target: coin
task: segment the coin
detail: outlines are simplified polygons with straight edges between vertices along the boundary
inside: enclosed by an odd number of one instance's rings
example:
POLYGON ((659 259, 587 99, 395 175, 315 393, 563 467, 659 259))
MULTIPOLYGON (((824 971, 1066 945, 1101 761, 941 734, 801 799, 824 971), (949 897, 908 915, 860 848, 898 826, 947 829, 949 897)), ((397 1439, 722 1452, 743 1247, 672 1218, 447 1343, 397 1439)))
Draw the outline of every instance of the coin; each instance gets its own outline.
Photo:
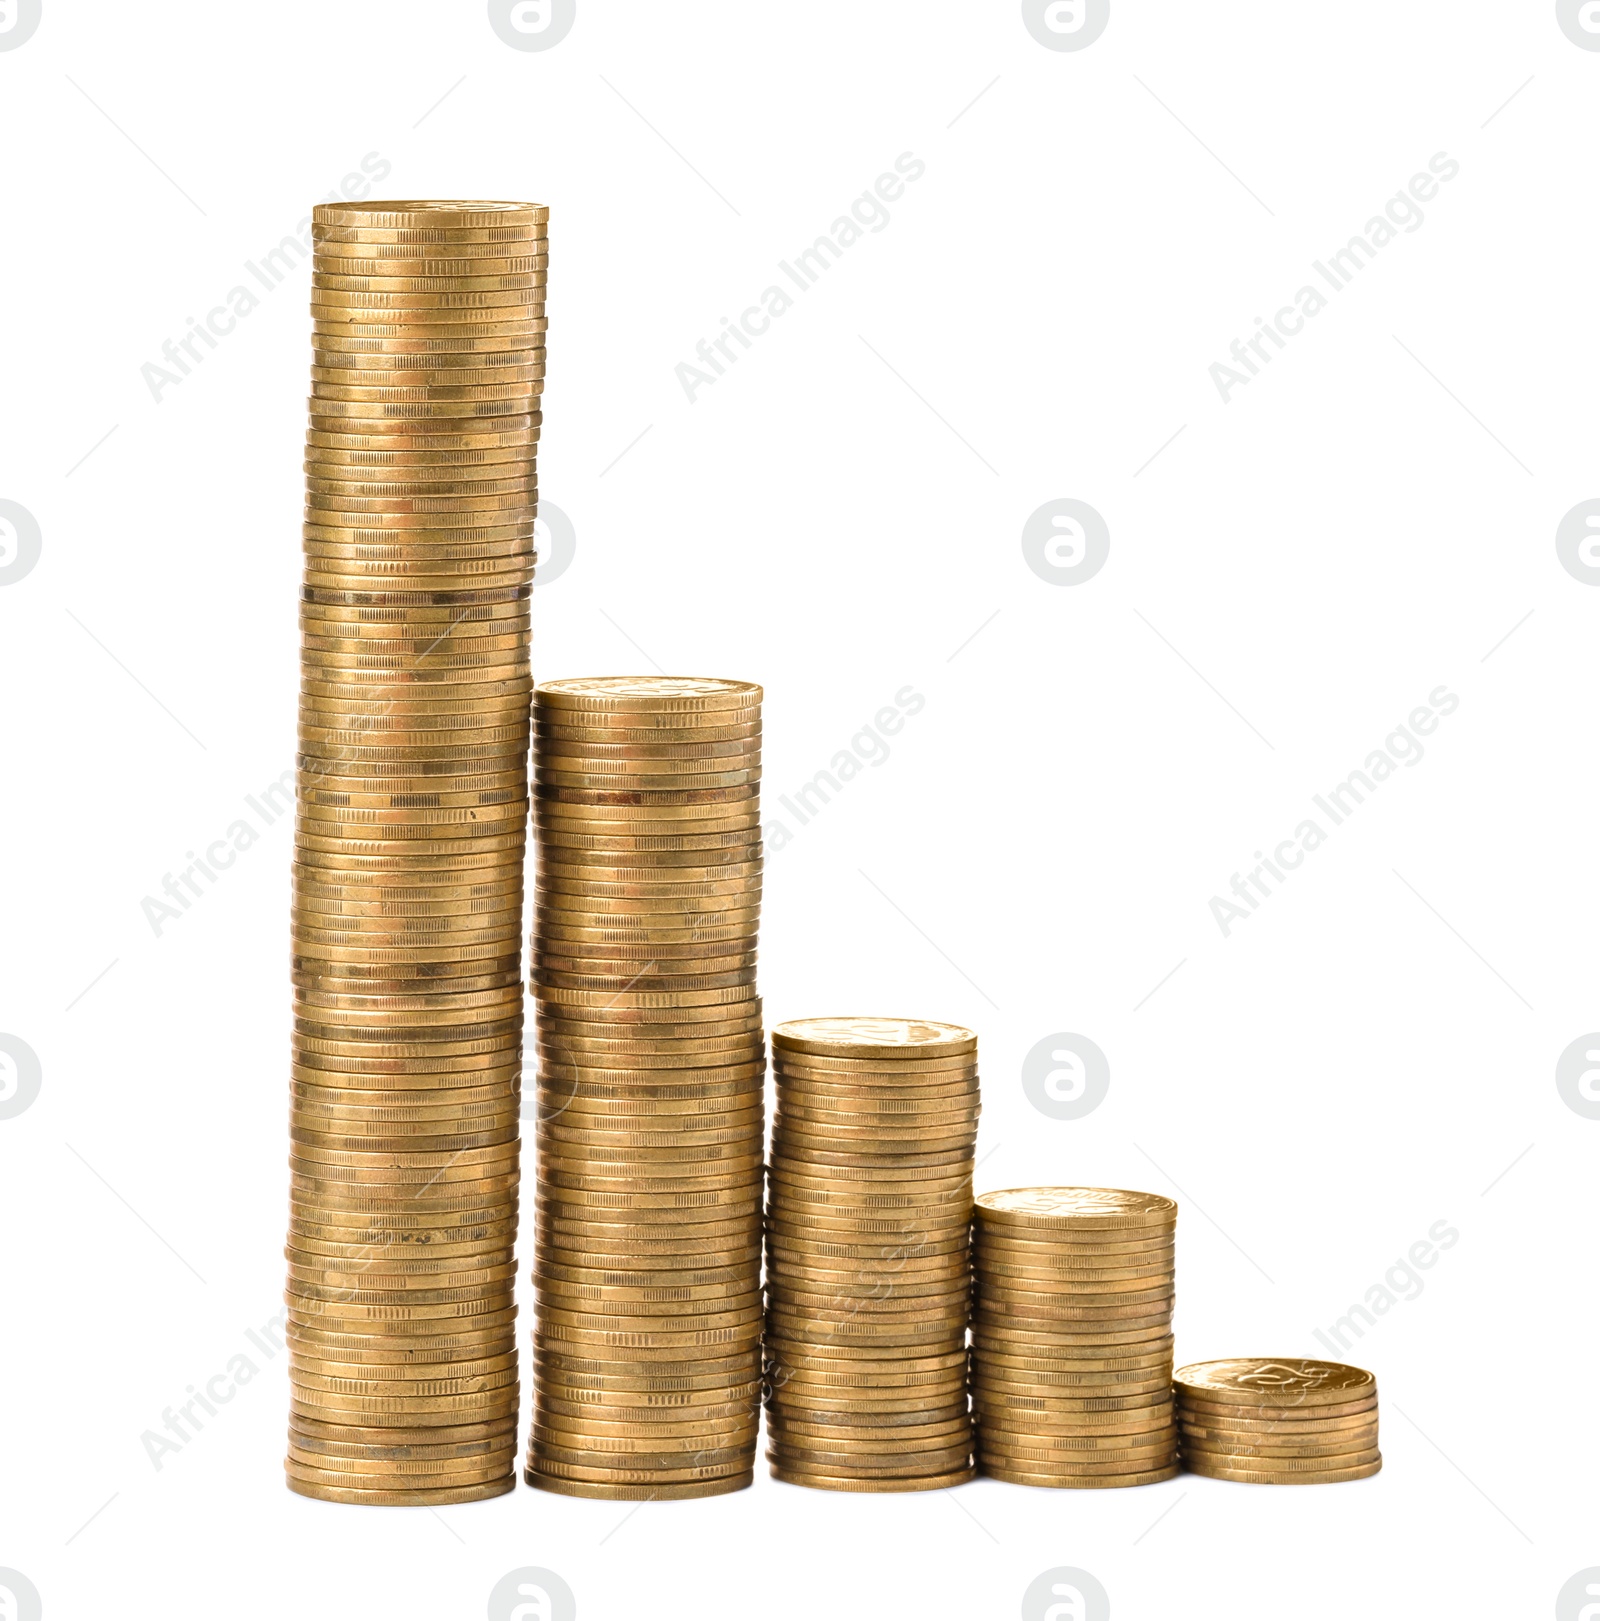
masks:
POLYGON ((339 1503, 365 1504, 369 1506, 443 1506, 495 1497, 515 1489, 516 1477, 514 1471, 502 1478, 471 1486, 406 1489, 358 1489, 324 1483, 286 1466, 287 1483, 290 1489, 301 1495, 339 1503))
POLYGON ((1235 1404, 1199 1402, 1186 1392, 1183 1397, 1185 1410, 1203 1422, 1218 1422, 1231 1425, 1246 1421, 1259 1422, 1274 1426, 1338 1420, 1369 1415, 1378 1408, 1375 1396, 1341 1404, 1328 1403, 1309 1407, 1281 1404, 1270 1400, 1259 1403, 1235 1404))
POLYGON ((1376 1405, 1360 1413, 1328 1419, 1306 1417, 1287 1420, 1264 1420, 1237 1418, 1219 1418, 1198 1414, 1192 1405, 1184 1400, 1184 1423, 1197 1437, 1234 1441, 1244 1444, 1273 1444, 1280 1438, 1297 1442, 1302 1440, 1314 1443, 1338 1435, 1355 1433, 1374 1428, 1377 1422, 1376 1405))
POLYGON ((332 242, 375 243, 411 243, 428 245, 427 251, 458 251, 463 243, 495 243, 545 238, 548 228, 548 219, 529 221, 506 213, 501 223, 491 226, 464 227, 453 223, 425 226, 377 226, 368 219, 349 225, 337 223, 314 213, 312 232, 317 246, 332 242))
POLYGON ((639 1501, 683 1500, 718 1495, 747 1488, 753 1483, 753 1470, 746 1469, 724 1476, 696 1482, 665 1484, 657 1482, 620 1483, 570 1480, 528 1468, 524 1473, 525 1482, 530 1486, 558 1494, 614 1501, 639 1501))
POLYGON ((775 1051, 867 1060, 933 1060, 970 1054, 976 1051, 976 1035, 959 1027, 916 1020, 850 1017, 796 1020, 776 1027, 771 1034, 775 1051))
POLYGON ((1214 1404, 1256 1405, 1264 1399, 1303 1408, 1345 1404, 1376 1397, 1376 1381, 1370 1372, 1345 1365, 1307 1358, 1236 1358, 1188 1365, 1177 1370, 1174 1381, 1181 1393, 1214 1404))
POLYGON ((1176 1204, 1161 1196, 1114 1189, 1081 1188, 1024 1188, 995 1191, 978 1196, 976 1211, 979 1224, 1029 1232, 1069 1229, 1081 1232, 1131 1228, 1171 1227, 1176 1217, 1176 1204))
POLYGON ((635 715, 656 714, 699 715, 758 707, 763 695, 755 683, 717 679, 656 676, 629 678, 615 677, 573 678, 542 683, 536 703, 540 711, 553 710, 567 714, 635 715))
POLYGON ((1177 1463, 1141 1472, 1104 1475, 1081 1475, 1042 1466, 1035 1468, 1018 1468, 984 1458, 980 1470, 984 1476, 1012 1484, 1060 1488, 1103 1489, 1143 1486, 1174 1478, 1180 1471, 1177 1463))
POLYGON ((1300 1485, 1341 1483, 1369 1478, 1379 1473, 1382 1467, 1381 1455, 1344 1468, 1321 1470, 1286 1471, 1219 1464, 1209 1459, 1185 1457, 1185 1466, 1193 1473, 1217 1479, 1252 1484, 1300 1485))

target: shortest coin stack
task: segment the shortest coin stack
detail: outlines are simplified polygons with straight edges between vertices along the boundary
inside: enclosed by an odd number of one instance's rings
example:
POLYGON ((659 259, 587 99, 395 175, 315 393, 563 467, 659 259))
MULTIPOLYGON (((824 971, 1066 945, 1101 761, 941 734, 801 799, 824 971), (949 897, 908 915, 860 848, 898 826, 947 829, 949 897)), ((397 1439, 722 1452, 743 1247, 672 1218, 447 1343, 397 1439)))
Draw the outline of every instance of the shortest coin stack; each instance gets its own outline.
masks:
POLYGON ((1151 1484, 1178 1473, 1171 1386, 1176 1204, 1158 1195, 1111 1189, 1039 1187, 986 1192, 976 1202, 972 1373, 979 1462, 984 1474, 1016 1484, 1068 1488, 1104 1488, 1151 1484))
POLYGON ((767 1318, 768 1454, 777 1480, 850 1492, 922 1491, 972 1479, 972 1432, 965 1378, 973 1156, 979 1109, 976 1038, 969 1029, 917 1020, 878 1018, 817 1018, 781 1024, 772 1033, 778 1104, 769 1177, 767 1318))
POLYGON ((1368 1478, 1380 1471, 1377 1383, 1370 1372, 1337 1363, 1301 1358, 1236 1358, 1192 1364, 1176 1371, 1175 1385, 1185 1467, 1192 1473, 1232 1481, 1261 1484, 1330 1484, 1368 1478))

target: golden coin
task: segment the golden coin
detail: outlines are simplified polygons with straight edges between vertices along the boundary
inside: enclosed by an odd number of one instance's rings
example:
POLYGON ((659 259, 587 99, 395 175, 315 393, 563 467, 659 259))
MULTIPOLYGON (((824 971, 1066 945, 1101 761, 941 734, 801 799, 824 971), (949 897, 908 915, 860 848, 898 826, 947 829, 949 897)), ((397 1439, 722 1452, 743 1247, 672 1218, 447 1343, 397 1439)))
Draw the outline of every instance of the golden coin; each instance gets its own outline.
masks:
POLYGON ((1002 1255, 979 1239, 975 1239, 975 1250, 980 1256, 986 1275, 998 1278, 1038 1278, 1046 1287, 1072 1289, 1081 1280, 1091 1281, 1103 1277, 1124 1278, 1171 1270, 1175 1254, 1171 1247, 1149 1250, 1137 1254, 1092 1258, 1057 1255, 1019 1258, 1014 1253, 1002 1255))
POLYGON ((541 683, 536 701, 542 710, 553 710, 562 713, 641 714, 711 714, 759 706, 763 690, 754 683, 721 679, 654 676, 572 678, 541 683))
POLYGON ((613 1500, 666 1500, 717 1495, 749 1486, 754 1474, 748 1463, 714 1464, 667 1473, 629 1468, 594 1468, 570 1465, 551 1458, 541 1449, 530 1448, 530 1460, 524 1479, 539 1489, 577 1496, 607 1497, 613 1500))
POLYGON ((1097 1230, 1133 1228, 1169 1227, 1176 1221, 1176 1203, 1161 1196, 1114 1189, 1078 1188, 1019 1188, 985 1193, 977 1199, 977 1219, 982 1226, 999 1226, 1007 1230, 1064 1229, 1097 1230))
POLYGON ((1167 1468, 1179 1461, 1176 1443, 1159 1441, 1151 1445, 1090 1453, 1069 1452, 1047 1447, 1016 1445, 995 1446, 980 1443, 978 1454, 980 1463, 1027 1471, 1059 1471, 1070 1478, 1090 1482, 1108 1476, 1116 1476, 1167 1468))
POLYGON ((424 252, 420 247, 397 244, 317 240, 315 244, 312 267, 314 276, 348 274, 411 277, 455 277, 529 273, 548 268, 547 238, 497 244, 468 244, 462 251, 441 243, 436 251, 424 252))
POLYGON ((1188 1365, 1177 1370, 1175 1381, 1181 1394, 1214 1404, 1256 1405, 1264 1399, 1280 1406, 1288 1405, 1301 1408, 1345 1404, 1376 1397, 1376 1380, 1370 1372, 1349 1366, 1310 1358, 1236 1358, 1188 1365))
POLYGON ((458 251, 461 244, 495 243, 544 238, 548 230, 547 220, 526 221, 512 218, 507 213, 504 223, 492 226, 464 227, 453 225, 392 227, 375 226, 367 220, 351 225, 336 224, 329 220, 313 217, 313 238, 318 246, 337 242, 368 243, 427 244, 426 251, 458 251))
POLYGON ((1158 1311, 1130 1320, 1097 1322, 1093 1320, 1021 1320, 985 1311, 974 1311, 974 1346, 1026 1355, 1035 1350, 1064 1352, 1064 1347, 1129 1344, 1167 1336, 1172 1332, 1171 1313, 1158 1311))
POLYGON ((314 233, 329 227, 377 230, 477 231, 487 229, 525 228, 548 223, 549 206, 502 200, 405 200, 395 201, 369 200, 315 205, 312 216, 314 233))
MULTIPOLYGON (((647 1051, 688 1052, 693 1048, 674 1044, 690 1042, 735 1042, 754 1059, 762 1052, 759 997, 747 1005, 711 1006, 701 1009, 671 1010, 667 1019, 646 1016, 648 1010, 621 1010, 622 1017, 614 1016, 619 1010, 536 1007, 539 1036, 557 1046, 569 1044, 575 1050, 589 1050, 590 1043, 610 1043, 616 1051, 647 1051)), ((684 1084, 692 1084, 692 1076, 684 1075, 684 1084)), ((613 1050, 596 1046, 593 1050, 613 1050)))
POLYGON ((684 741, 641 744, 553 739, 542 729, 541 760, 552 769, 568 771, 604 771, 647 774, 707 769, 711 770, 734 769, 758 764, 762 755, 760 732, 746 738, 704 740, 692 732, 684 741))
POLYGON ((291 1398, 297 1409, 311 1411, 325 1418, 332 1418, 341 1412, 363 1416, 384 1413, 407 1416, 429 1414, 441 1415, 441 1422, 459 1417, 465 1421, 484 1416, 500 1416, 517 1410, 519 1403, 518 1389, 515 1383, 491 1390, 453 1395, 380 1395, 346 1394, 312 1388, 299 1382, 295 1370, 290 1368, 291 1398))
POLYGON ((976 1471, 971 1464, 951 1455, 930 1454, 926 1460, 911 1460, 904 1466, 862 1466, 816 1461, 804 1456, 791 1458, 772 1448, 767 1453, 773 1478, 788 1483, 832 1490, 886 1492, 942 1489, 975 1478, 976 1471), (931 1469, 941 1464, 938 1472, 920 1473, 917 1468, 922 1461, 931 1469))
POLYGON ((301 1478, 336 1485, 392 1489, 398 1487, 440 1487, 475 1483, 500 1479, 514 1462, 515 1442, 509 1442, 494 1451, 475 1456, 437 1458, 377 1459, 360 1456, 328 1455, 296 1446, 291 1435, 287 1463, 301 1478))
POLYGON ((803 1019, 776 1026, 771 1034, 775 1051, 806 1053, 822 1057, 902 1060, 909 1064, 970 1054, 976 1050, 976 1034, 961 1027, 916 1020, 853 1017, 803 1019))
POLYGON ((988 1444, 987 1438, 993 1436, 995 1446, 1004 1446, 1009 1440, 1021 1437, 1024 1443, 1091 1447, 1102 1444, 1109 1449, 1124 1446, 1144 1435, 1172 1430, 1173 1419, 1170 1407, 1104 1414, 1081 1414, 1040 1418, 1021 1415, 976 1414, 980 1447, 988 1444))
MULTIPOLYGON (((399 477, 393 470, 323 466, 308 468, 307 489, 321 496, 375 500, 451 499, 517 496, 531 507, 537 490, 535 474, 513 463, 477 470, 448 470, 447 476, 424 479, 399 477)), ((400 557, 384 554, 395 548, 368 546, 346 551, 343 558, 369 568, 426 565, 425 572, 436 571, 442 563, 460 570, 464 564, 533 562, 529 549, 518 536, 517 542, 501 542, 498 547, 480 542, 475 550, 431 545, 428 550, 400 557)), ((331 555, 324 549, 307 542, 306 556, 318 559, 331 555)), ((418 510, 410 507, 372 510, 418 510)))
POLYGON ((1378 1403, 1375 1395, 1341 1403, 1299 1404, 1293 1400, 1283 1403, 1271 1399, 1241 1403, 1200 1401, 1187 1389, 1178 1389, 1177 1394, 1185 1411, 1198 1422, 1213 1422, 1229 1425, 1263 1423, 1273 1426, 1296 1426, 1302 1423, 1319 1423, 1369 1415, 1377 1410, 1378 1403))
POLYGON ((773 1462, 770 1471, 773 1479, 789 1484, 833 1491, 879 1493, 942 1490, 974 1480, 977 1470, 969 1467, 934 1476, 890 1478, 869 1478, 820 1473, 773 1462))
MULTIPOLYGON (((365 274, 367 267, 360 261, 345 261, 340 268, 330 270, 313 264, 312 303, 326 303, 328 293, 404 294, 429 294, 458 295, 545 288, 548 283, 548 257, 542 254, 534 259, 535 269, 491 272, 482 274, 430 273, 425 264, 420 274, 365 274)), ((404 269, 404 261, 394 266, 378 266, 379 270, 404 269)), ((459 301, 445 307, 462 307, 459 301)))
POLYGON ((747 1488, 753 1483, 753 1471, 748 1469, 708 1480, 688 1483, 669 1483, 643 1482, 631 1484, 568 1480, 541 1473, 531 1464, 524 1474, 525 1483, 532 1487, 562 1495, 611 1501, 664 1500, 683 1500, 719 1495, 747 1488))
POLYGON ((1376 1430, 1378 1414, 1375 1406, 1364 1412, 1331 1419, 1300 1419, 1281 1421, 1200 1417, 1180 1398, 1181 1422, 1198 1437, 1223 1442, 1236 1441, 1243 1445, 1311 1442, 1315 1443, 1327 1438, 1376 1430))
MULTIPOLYGON (((303 456, 306 470, 330 478, 367 477, 447 479, 533 474, 536 464, 534 447, 527 444, 474 450, 411 451, 391 449, 348 449, 308 446, 303 456)), ((392 356, 397 359, 426 357, 392 356)))
POLYGON ((1163 1385, 1151 1390, 1123 1395, 1087 1395, 1044 1393, 1037 1390, 1026 1394, 992 1393, 984 1389, 974 1390, 975 1409, 980 1406, 1001 1415, 1017 1415, 1033 1413, 1038 1415, 1107 1412, 1123 1412, 1152 1407, 1167 1407, 1171 1405, 1171 1390, 1163 1385))
POLYGON ((1180 1473, 1178 1464, 1143 1472, 1115 1475, 1083 1476, 1018 1469, 984 1459, 979 1470, 984 1476, 1012 1484, 1061 1488, 1108 1489, 1148 1485, 1174 1478, 1180 1473))
POLYGON ((1057 1327, 1064 1330, 1081 1329, 1092 1324, 1103 1324, 1109 1327, 1159 1326, 1165 1331, 1170 1330, 1174 1296, 1170 1293, 1158 1299, 1138 1304, 1118 1307, 1100 1306, 1078 1310, 1063 1310, 1050 1314, 1028 1313, 1025 1308, 1014 1306, 994 1308, 980 1300, 974 1304, 974 1322, 980 1322, 986 1327, 993 1326, 1003 1312, 1006 1323, 1017 1333, 1032 1331, 1052 1334, 1057 1327))
POLYGON ((1172 1298, 1173 1276, 1169 1268, 1158 1273, 1123 1279, 1107 1279, 1092 1283, 1082 1282, 1069 1289, 1053 1290, 999 1286, 1015 1280, 998 1278, 980 1268, 976 1283, 979 1297, 986 1306, 997 1309, 1015 1305, 1031 1316, 1054 1315, 1058 1308, 1081 1308, 1093 1310, 1102 1305, 1128 1305, 1172 1298))
POLYGON ((287 1484, 297 1494, 326 1501, 374 1506, 411 1506, 422 1507, 443 1506, 491 1498, 514 1490, 516 1485, 515 1471, 502 1478, 479 1484, 407 1490, 359 1489, 326 1484, 296 1473, 286 1466, 287 1484))
POLYGON ((1036 1374, 1042 1378, 1052 1375, 1075 1375, 1081 1373, 1137 1374, 1145 1369, 1170 1369, 1172 1357, 1172 1337, 1169 1335, 1152 1342, 1156 1349, 1137 1355, 1093 1357, 1042 1356, 1028 1355, 1013 1356, 989 1351, 974 1353, 974 1377, 981 1378, 991 1375, 1002 1378, 1015 1378, 1022 1374, 1036 1374))
POLYGON ((846 1446, 804 1447, 770 1438, 767 1459, 787 1469, 823 1471, 854 1478, 891 1479, 934 1475, 972 1467, 972 1448, 969 1438, 934 1447, 868 1443, 877 1450, 856 1450, 846 1446))
MULTIPOLYGON (((311 354, 311 379, 312 383, 378 384, 401 387, 456 387, 487 383, 529 383, 545 374, 545 349, 531 345, 482 353, 458 353, 443 355, 366 355, 317 345, 311 354)), ((533 472, 532 458, 527 472, 533 472)))
POLYGON ((540 882, 559 886, 570 883, 632 886, 637 884, 682 886, 718 883, 744 886, 760 877, 765 867, 760 858, 738 861, 724 859, 712 864, 691 864, 675 860, 627 862, 581 854, 556 856, 547 848, 542 851, 538 869, 540 882))
POLYGON ((316 263, 338 264, 366 259, 382 264, 414 262, 427 266, 462 264, 469 266, 494 262, 497 255, 548 255, 547 226, 538 224, 492 237, 465 231, 429 235, 363 232, 358 235, 338 234, 342 228, 313 225, 313 246, 316 263))
POLYGON ((1295 1460, 1313 1460, 1327 1467, 1343 1467, 1358 1460, 1351 1454, 1362 1453, 1375 1456, 1377 1449, 1377 1432, 1374 1426, 1370 1431, 1338 1440, 1306 1445, 1288 1445, 1280 1447, 1250 1446, 1203 1442, 1188 1431, 1183 1432, 1184 1455, 1210 1459, 1223 1464, 1271 1469, 1296 1467, 1295 1460))
POLYGON ((381 1443, 336 1441, 303 1433, 291 1421, 289 1446, 291 1457, 314 1466, 329 1467, 329 1460, 343 1459, 402 1464, 412 1460, 425 1462, 497 1456, 516 1446, 515 1432, 509 1429, 496 1437, 475 1441, 438 1444, 430 1443, 387 1445, 381 1443))
MULTIPOLYGON (((390 312, 365 309, 312 309, 312 341, 323 351, 359 352, 376 346, 388 349, 398 345, 456 350, 487 340, 492 349, 527 348, 543 343, 549 324, 543 305, 526 305, 497 309, 440 310, 427 313, 426 319, 415 319, 419 312, 390 312)), ((314 422, 306 440, 308 444, 327 443, 317 438, 319 430, 314 422)), ((423 445, 412 448, 456 448, 447 443, 434 447, 423 445)), ((537 425, 529 439, 538 438, 537 425)))
MULTIPOLYGON (((527 413, 505 425, 481 422, 465 433, 421 428, 405 429, 391 425, 386 431, 370 431, 355 427, 314 428, 307 433, 307 447, 324 449, 379 452, 385 455, 422 452, 447 452, 451 454, 513 448, 530 455, 538 440, 541 427, 533 414, 527 413)), ((338 531, 349 526, 334 526, 338 531)))
POLYGON ((888 1097, 913 1095, 907 1089, 918 1086, 925 1077, 929 1083, 947 1087, 975 1081, 978 1067, 974 1053, 968 1052, 941 1057, 900 1060, 877 1058, 854 1058, 797 1053, 777 1045, 778 1030, 773 1031, 775 1063, 781 1074, 798 1088, 859 1087, 875 1090, 888 1097))
POLYGON ((531 278, 515 278, 530 284, 503 290, 478 290, 417 292, 345 290, 322 285, 314 278, 311 293, 311 312, 314 320, 348 319, 350 312, 367 319, 405 320, 407 314, 416 311, 425 322, 433 320, 437 312, 457 311, 478 313, 493 310, 525 310, 543 316, 547 292, 543 281, 533 282, 531 278))
POLYGON ((1088 1376, 1072 1381, 1048 1381, 1026 1378, 1012 1382, 987 1378, 974 1382, 974 1393, 982 1396, 986 1406, 997 1410, 1007 1404, 1020 1404, 1037 1398, 1047 1402, 1059 1397, 1074 1397, 1160 1395, 1170 1389, 1169 1377, 1164 1370, 1155 1370, 1143 1378, 1116 1375, 1105 1377, 1088 1376))
POLYGON ((1070 1255, 1041 1246, 1031 1253, 1015 1250, 999 1253, 983 1238, 980 1229, 973 1237, 973 1254, 981 1257, 982 1268, 992 1277, 1035 1277, 1042 1282, 1057 1282, 1070 1289, 1077 1279, 1112 1274, 1128 1276, 1153 1268, 1173 1268, 1175 1253, 1173 1246, 1098 1255, 1070 1255))
POLYGON ((378 1418, 357 1423, 349 1423, 321 1415, 317 1413, 293 1413, 290 1420, 292 1432, 300 1438, 389 1447, 415 1444, 442 1445, 492 1441, 516 1432, 516 1414, 472 1420, 460 1425, 433 1424, 407 1426, 378 1418))
POLYGON ((297 1355, 291 1365, 291 1379, 296 1388, 325 1391, 340 1395, 422 1398, 440 1397, 500 1390, 517 1382, 516 1358, 513 1354, 503 1366, 490 1372, 471 1374, 436 1373, 416 1378, 393 1378, 371 1377, 372 1369, 360 1369, 354 1374, 343 1372, 327 1372, 297 1355))
POLYGON ((1366 1461, 1337 1469, 1289 1471, 1255 1468, 1247 1464, 1238 1466, 1223 1464, 1207 1458, 1185 1458, 1185 1466, 1192 1473, 1212 1478, 1250 1484, 1301 1485, 1340 1483, 1369 1478, 1379 1473, 1382 1467, 1382 1456, 1375 1456, 1366 1461))
MULTIPOLYGON (((412 523, 402 514, 323 514, 321 520, 302 523, 302 542, 312 557, 359 548, 382 548, 416 560, 438 558, 446 567, 456 554, 450 548, 475 548, 477 554, 525 563, 536 520, 531 504, 523 511, 434 515, 431 522, 412 523)), ((404 591, 397 597, 391 589, 375 600, 369 591, 347 602, 323 590, 303 590, 300 613, 303 620, 339 606, 358 607, 368 616, 407 608, 406 618, 471 618, 486 604, 520 602, 525 613, 532 582, 481 584, 463 576, 436 589, 404 591)))
POLYGON ((841 1353, 838 1349, 800 1344, 770 1334, 764 1346, 770 1376, 798 1389, 812 1387, 832 1389, 843 1395, 851 1391, 881 1390, 887 1397, 942 1385, 967 1366, 965 1348, 934 1354, 918 1353, 907 1358, 891 1351, 881 1358, 863 1350, 841 1353))

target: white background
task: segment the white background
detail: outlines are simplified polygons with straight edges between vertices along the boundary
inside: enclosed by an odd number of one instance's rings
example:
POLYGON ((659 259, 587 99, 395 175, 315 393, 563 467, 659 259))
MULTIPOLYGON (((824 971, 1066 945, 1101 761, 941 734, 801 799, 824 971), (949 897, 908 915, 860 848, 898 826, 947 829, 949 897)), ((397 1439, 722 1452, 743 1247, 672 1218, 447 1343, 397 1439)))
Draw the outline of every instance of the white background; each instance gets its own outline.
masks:
POLYGON ((1594 655, 1599 596, 1560 567, 1555 526, 1595 489, 1594 119, 1600 58, 1563 37, 1551 5, 1116 1, 1104 37, 1078 53, 1036 44, 1012 4, 582 0, 571 35, 543 53, 503 45, 478 4, 124 5, 46 0, 38 34, 1 58, 0 492, 39 521, 41 562, 0 594, 5 850, 0 1026, 40 1055, 42 1095, 1 1129, 0 1561, 36 1583, 48 1615, 475 1617, 513 1566, 558 1570, 587 1621, 627 1617, 1010 1617, 1041 1570, 1087 1568, 1131 1618, 1546 1615, 1572 1572, 1597 1563, 1593 1180, 1600 1130, 1557 1096, 1556 1057, 1595 1026, 1594 655), (541 489, 575 524, 577 558, 535 601, 538 676, 665 670, 763 681, 769 816, 908 684, 927 699, 892 749, 770 859, 762 973, 769 1014, 904 1012, 976 1026, 986 1074, 980 1188, 1050 1181, 1150 1188, 1180 1199, 1178 1358, 1302 1353, 1439 1220, 1461 1239, 1350 1353, 1380 1376, 1386 1471, 1368 1484, 1291 1491, 1184 1478, 1135 1492, 1044 1493, 983 1481, 952 1494, 850 1499, 781 1486, 637 1511, 530 1492, 437 1513, 323 1506, 284 1490, 282 1357, 156 1472, 140 1439, 279 1310, 285 1201, 288 821, 157 939, 140 905, 293 761, 307 269, 303 267, 157 405, 139 372, 371 152, 393 164, 383 195, 531 198, 551 205, 550 359, 541 489), (1461 173, 1261 375, 1224 405, 1207 372, 1442 151, 1461 173), (906 152, 927 169, 869 235, 693 405, 673 373, 906 152), (1460 708, 1228 939, 1207 906, 1443 684, 1460 708), (1085 1120, 1047 1120, 1022 1093, 1022 1057, 1051 1032, 1084 1033, 1110 1057, 1110 1097, 1085 1120), (1112 534, 1105 569, 1067 589, 1036 578, 1020 547, 1028 514, 1062 496, 1094 505, 1112 534))

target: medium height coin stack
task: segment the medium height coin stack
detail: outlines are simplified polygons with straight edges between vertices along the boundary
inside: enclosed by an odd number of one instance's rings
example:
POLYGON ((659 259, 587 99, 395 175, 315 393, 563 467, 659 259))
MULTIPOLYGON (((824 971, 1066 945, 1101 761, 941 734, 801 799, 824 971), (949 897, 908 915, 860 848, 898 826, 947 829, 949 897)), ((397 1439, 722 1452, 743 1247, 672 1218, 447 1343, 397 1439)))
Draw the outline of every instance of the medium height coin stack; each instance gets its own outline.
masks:
POLYGON ((859 1493, 930 1490, 972 1479, 972 1425, 966 1393, 973 1157, 979 1109, 976 1035, 958 1026, 889 1018, 814 1018, 779 1025, 772 1035, 777 1094, 768 1204, 767 1355, 769 1458, 775 1478, 795 1484, 859 1493))
POLYGON ((529 1484, 569 1495, 614 1499, 706 1497, 750 1484, 759 1409, 760 1245, 765 1052, 755 965, 761 870, 759 804, 761 688, 746 682, 681 678, 597 678, 546 682, 536 693, 535 802, 540 844, 531 976, 539 1027, 539 1173, 537 1239, 536 1409, 526 1474, 529 1484))
POLYGON ((492 1497, 513 1488, 518 1397, 513 1297, 521 1033, 520 940, 530 694, 528 622, 543 351, 546 209, 517 203, 399 202, 317 207, 314 214, 314 359, 309 442, 293 961, 295 1001, 288 1312, 292 1400, 287 1473, 292 1490, 341 1502, 430 1505, 492 1497))
POLYGON ((1143 1485, 1177 1473, 1177 1439, 1173 1415, 1172 1381, 1175 1203, 1161 1196, 1113 1189, 1037 1187, 985 1193, 976 1200, 973 1380, 979 1461, 984 1473, 1019 1485, 1090 1488, 1143 1485))

